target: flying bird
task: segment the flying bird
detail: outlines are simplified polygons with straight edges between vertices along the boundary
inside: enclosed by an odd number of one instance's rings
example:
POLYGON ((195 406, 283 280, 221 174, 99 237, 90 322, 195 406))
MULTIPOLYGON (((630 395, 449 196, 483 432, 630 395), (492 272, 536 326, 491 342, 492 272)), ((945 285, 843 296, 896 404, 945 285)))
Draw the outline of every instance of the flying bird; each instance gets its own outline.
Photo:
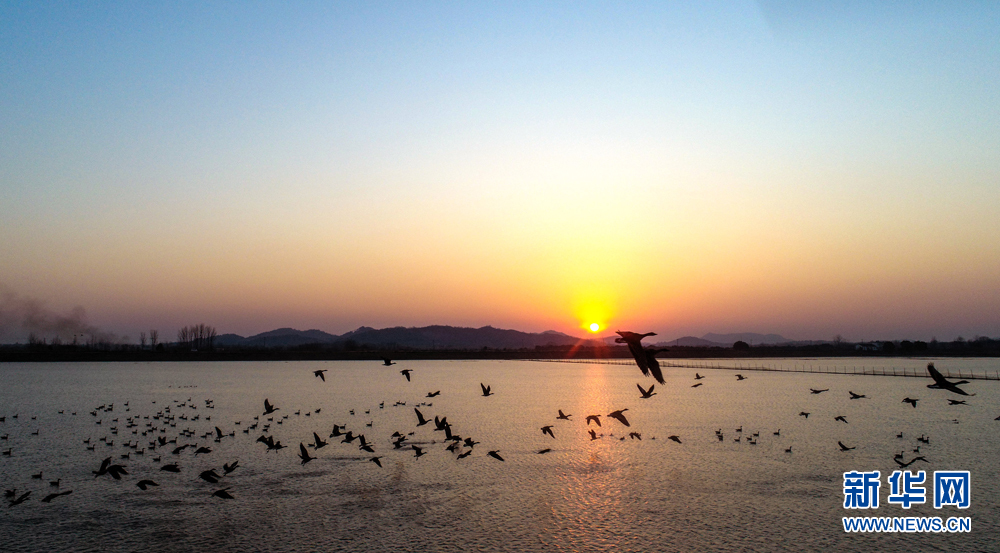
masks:
POLYGON ((838 445, 839 445, 841 451, 847 451, 851 450, 856 449, 856 445, 855 447, 848 447, 842 443, 843 442, 838 441, 838 445))
POLYGON ((827 391, 830 389, 814 389, 810 388, 811 394, 819 394, 827 391))
POLYGON ((215 484, 219 482, 218 481, 222 477, 216 473, 213 468, 208 470, 202 471, 199 475, 199 477, 207 482, 215 484))
POLYGON ((564 414, 561 410, 558 410, 558 414, 557 419, 560 420, 569 420, 572 415, 568 415, 564 414))
POLYGON ((500 455, 497 450, 492 450, 486 454, 500 461, 504 461, 504 460, 500 455))
POLYGON ((321 440, 317 433, 314 432, 314 443, 310 446, 317 450, 329 444, 328 442, 321 440))
POLYGON ((180 472, 180 467, 176 464, 168 464, 161 467, 160 466, 160 470, 169 472, 178 473, 180 472))
POLYGON ((915 409, 919 400, 920 399, 915 399, 907 397, 902 400, 903 403, 907 403, 911 404, 915 409))
POLYGON ((949 405, 949 406, 954 405, 967 405, 966 401, 964 400, 958 400, 948 399, 949 405))
POLYGON ((590 415, 586 417, 587 426, 589 426, 591 422, 595 422, 598 427, 601 427, 600 415, 590 415))
POLYGON ((395 364, 397 364, 390 359, 385 357, 384 357, 382 359, 384 367, 385 366, 390 366, 395 364))
POLYGON ((901 456, 898 458, 894 458, 894 460, 901 469, 909 466, 917 461, 921 461, 928 462, 925 457, 921 456, 917 456, 907 463, 902 463, 901 456))
POLYGON ((802 417, 809 418, 807 417, 811 414, 808 412, 801 412, 800 411, 799 416, 804 416, 802 417))
POLYGON ((225 464, 223 465, 224 475, 230 474, 232 472, 237 468, 238 468, 239 463, 238 459, 237 461, 235 461, 231 464, 225 464))
POLYGON ((235 499, 232 495, 228 493, 229 487, 215 491, 212 495, 213 497, 217 497, 225 499, 235 499))
POLYGON ((554 434, 552 430, 552 426, 542 426, 541 429, 542 433, 550 435, 553 439, 555 438, 554 434))
MULTIPOLYGON (((405 376, 408 382, 411 381, 411 369, 404 369, 399 372, 404 376, 405 376)), ((391 363, 387 363, 387 365, 389 364, 393 364, 391 363)))
POLYGON ((866 398, 867 396, 863 394, 857 394, 852 391, 848 391, 851 397, 849 398, 853 400, 856 399, 866 398))
POLYGON ((848 422, 845 417, 846 416, 836 416, 834 420, 840 421, 845 423, 846 425, 848 422))
POLYGON ((265 410, 262 415, 266 415, 271 414, 275 411, 280 409, 275 407, 274 407, 270 404, 268 399, 266 398, 264 402, 264 406, 265 410))
POLYGON ((698 380, 705 378, 704 376, 696 372, 695 379, 698 380))
POLYGON ((300 442, 300 451, 299 456, 301 460, 301 464, 303 465, 312 460, 316 458, 309 455, 309 454, 304 444, 300 442))
POLYGON ((381 462, 380 461, 381 457, 380 456, 370 457, 369 461, 374 463, 381 468, 382 466, 381 462))
POLYGON ((482 395, 483 397, 487 397, 493 395, 491 391, 491 386, 485 385, 481 383, 482 395))
POLYGON ((328 370, 324 369, 320 369, 322 370, 317 370, 313 371, 313 372, 315 376, 320 378, 321 380, 325 382, 325 378, 324 373, 328 370))
POLYGON ((17 498, 9 500, 9 507, 13 507, 22 503, 30 496, 31 492, 32 491, 28 491, 23 494, 17 498))
POLYGON ((538 451, 537 454, 545 454, 550 452, 553 450, 550 448, 546 448, 538 451))
POLYGON ((655 350, 648 353, 641 344, 642 339, 649 336, 656 336, 653 332, 641 334, 628 331, 615 331, 621 337, 615 339, 615 343, 623 343, 627 344, 630 352, 641 371, 644 376, 650 376, 650 372, 658 383, 665 384, 658 362, 655 359, 655 354, 662 350, 655 350), (651 359, 653 360, 653 365, 649 364, 651 359))
POLYGON ((626 426, 630 426, 629 422, 624 415, 623 412, 629 409, 623 409, 617 410, 612 412, 607 415, 608 416, 615 419, 619 421, 626 426))
POLYGON ((40 501, 47 503, 50 502, 57 497, 71 494, 73 490, 62 491, 64 492, 53 493, 48 495, 40 501))
POLYGON ((674 435, 670 436, 669 435, 668 439, 676 442, 677 443, 682 443, 678 436, 674 435))
POLYGON ((439 389, 438 391, 428 393, 426 396, 428 398, 432 398, 437 396, 441 393, 439 389))
POLYGON ((592 441, 598 439, 598 437, 595 430, 591 429, 587 431, 590 435, 592 441))
POLYGON ((747 379, 747 377, 746 377, 741 374, 736 374, 737 381, 741 381, 747 379))
POLYGON ((699 382, 691 386, 693 388, 698 387, 703 385, 704 384, 699 382))
POLYGON ((656 392, 654 392, 655 384, 650 386, 648 390, 643 389, 641 385, 637 384, 637 388, 638 388, 641 394, 641 399, 646 399, 650 398, 654 395, 656 395, 656 392))
POLYGON ((974 394, 969 394, 957 386, 960 384, 967 384, 969 381, 963 380, 952 382, 949 381, 935 368, 933 363, 929 363, 927 369, 935 383, 927 386, 928 388, 935 389, 944 389, 960 395, 976 395, 974 394))

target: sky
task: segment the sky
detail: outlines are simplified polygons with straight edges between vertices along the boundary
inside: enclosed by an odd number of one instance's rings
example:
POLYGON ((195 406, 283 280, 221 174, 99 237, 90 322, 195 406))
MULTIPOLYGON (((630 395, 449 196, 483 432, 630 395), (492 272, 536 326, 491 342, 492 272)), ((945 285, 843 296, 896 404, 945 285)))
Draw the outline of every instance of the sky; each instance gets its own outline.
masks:
POLYGON ((57 321, 73 321, 137 340, 140 330, 159 329, 161 340, 187 324, 203 323, 244 336, 285 326, 342 333, 360 326, 485 326, 586 335, 589 324, 672 337, 733 332, 779 333, 790 339, 950 339, 1000 335, 1000 5, 994 2, 816 2, 765 2, 292 2, 0 2, 0 343, 21 340, 32 320, 57 334, 57 321))

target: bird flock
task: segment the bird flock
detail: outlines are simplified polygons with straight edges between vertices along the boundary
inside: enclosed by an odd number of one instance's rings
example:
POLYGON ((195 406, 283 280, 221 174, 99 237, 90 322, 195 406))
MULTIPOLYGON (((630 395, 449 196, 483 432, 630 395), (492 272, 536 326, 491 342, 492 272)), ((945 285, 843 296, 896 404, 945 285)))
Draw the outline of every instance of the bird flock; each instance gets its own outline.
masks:
MULTIPOLYGON (((487 448, 482 455, 498 462, 507 462, 498 447, 475 447, 490 438, 464 435, 459 424, 453 424, 444 413, 430 415, 434 403, 422 402, 408 406, 405 401, 397 401, 388 408, 412 408, 412 426, 395 428, 391 435, 373 438, 373 420, 356 424, 341 421, 357 420, 355 409, 328 430, 312 430, 311 436, 285 445, 272 432, 292 416, 299 418, 321 414, 322 408, 293 410, 271 403, 270 398, 262 398, 263 410, 250 421, 234 421, 227 432, 210 420, 215 401, 207 398, 202 405, 189 397, 161 405, 154 403, 142 412, 133 414, 129 402, 100 404, 84 414, 103 435, 99 439, 83 438, 80 445, 89 451, 110 453, 91 471, 93 479, 127 481, 133 477, 137 493, 154 493, 164 479, 196 479, 212 486, 204 490, 205 496, 222 500, 234 500, 232 480, 243 466, 238 459, 216 459, 215 444, 239 439, 239 434, 249 435, 264 455, 287 456, 284 449, 293 449, 301 466, 321 458, 328 447, 342 459, 347 451, 358 460, 370 462, 374 470, 382 469, 386 451, 409 453, 415 461, 437 449, 460 462, 487 448), (134 477, 128 467, 142 459, 145 464, 143 472, 147 477, 154 466, 160 478, 134 477), (212 428, 203 432, 192 428, 201 421, 212 428)), ((583 430, 591 441, 612 437, 620 441, 644 439, 642 432, 631 427, 629 406, 607 412, 582 414, 583 430)), ((655 354, 666 350, 643 347, 640 340, 656 334, 619 331, 617 342, 626 344, 641 373, 663 386, 666 382, 655 354)), ((575 416, 560 409, 536 428, 554 444, 567 432, 581 432, 573 423, 575 416)), ((5 487, 5 498, 10 509, 29 501, 38 489, 30 481, 45 481, 42 469, 25 482, 14 482, 5 487)), ((934 382, 926 387, 972 397, 959 386, 968 381, 949 382, 930 363, 927 370, 934 382)), ((73 493, 61 476, 49 481, 42 502, 48 503, 73 493)), ((917 444, 907 462, 905 448, 892 459, 903 469, 917 462, 929 463, 917 444)), ((643 409, 656 402, 656 384, 636 384, 643 409)), ((730 434, 734 442, 756 445, 761 432, 745 432, 741 425, 730 434)), ((478 394, 487 403, 499 393, 483 381, 478 394)), ((18 414, 0 416, 0 428, 20 420, 18 414)), ((1 453, 8 458, 29 444, 10 445, 1 453)), ((397 372, 413 385, 415 369, 403 368, 397 372)), ((866 400, 869 396, 848 389, 847 401, 866 400)), ((839 451, 846 453, 858 448, 844 443, 845 438, 837 442, 839 451)), ((683 445, 688 438, 670 434, 666 440, 683 445)), ((326 369, 312 371, 313 376, 326 384, 326 369)), ((695 372, 693 388, 704 385, 705 376, 695 372)), ((917 409, 920 398, 905 397, 901 401, 917 409)), ((720 428, 714 432, 717 442, 724 442, 727 433, 720 428)), ((387 409, 385 400, 363 412, 387 409)), ((438 398, 442 390, 427 391, 425 399, 438 398)), ((850 425, 845 415, 836 415, 832 421, 850 425)), ((831 390, 810 388, 809 395, 825 394, 831 390)), ((966 400, 948 399, 949 405, 967 405, 966 400)), ((540 456, 554 451, 553 446, 536 450, 540 456)), ((929 447, 930 437, 922 435, 916 440, 929 447)), ((390 359, 383 358, 384 368, 398 364, 390 359)), ((77 416, 77 412, 58 411, 60 415, 77 416)), ((811 413, 803 410, 798 415, 808 420, 811 413)), ((738 383, 749 378, 741 374, 735 374, 738 383)), ((4 431, 0 439, 7 442, 9 435, 4 431)), ((784 451, 793 454, 791 444, 784 451)), ((28 435, 38 436, 40 428, 28 435)), ((781 437, 780 428, 772 436, 781 437)))

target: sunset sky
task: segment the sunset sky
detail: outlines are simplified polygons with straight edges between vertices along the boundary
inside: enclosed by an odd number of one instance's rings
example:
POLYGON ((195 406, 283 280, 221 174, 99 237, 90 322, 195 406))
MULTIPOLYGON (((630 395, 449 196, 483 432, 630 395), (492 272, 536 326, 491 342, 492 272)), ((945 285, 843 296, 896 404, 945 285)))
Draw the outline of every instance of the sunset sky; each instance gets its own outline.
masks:
POLYGON ((7 316, 0 343, 19 339, 11 313, 28 302, 53 317, 82 306, 89 324, 137 339, 139 331, 156 328, 170 340, 182 325, 201 323, 245 335, 287 326, 339 334, 360 326, 486 326, 587 335, 589 325, 656 333, 665 339, 711 332, 773 332, 795 339, 916 339, 1000 336, 1000 3, 808 2, 799 7, 764 1, 671 3, 303 2, 5 2, 0 5, 0 296, 7 316))

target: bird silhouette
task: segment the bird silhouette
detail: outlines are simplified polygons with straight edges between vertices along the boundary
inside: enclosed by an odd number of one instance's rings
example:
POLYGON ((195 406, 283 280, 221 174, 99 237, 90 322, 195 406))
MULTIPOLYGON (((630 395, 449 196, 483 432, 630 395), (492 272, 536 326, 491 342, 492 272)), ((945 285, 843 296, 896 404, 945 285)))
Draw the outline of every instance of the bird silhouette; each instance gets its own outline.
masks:
POLYGON ((213 449, 206 447, 203 446, 196 449, 195 454, 196 457, 199 454, 204 454, 211 453, 213 449))
POLYGON ((176 464, 168 464, 160 467, 160 470, 169 472, 178 473, 180 472, 180 467, 176 464))
POLYGON ((807 417, 811 414, 808 412, 801 412, 800 411, 799 416, 804 416, 802 417, 809 418, 807 417))
POLYGON ((628 331, 615 331, 621 337, 615 339, 615 343, 625 343, 641 371, 644 376, 650 376, 651 372, 655 380, 659 383, 663 384, 665 383, 658 363, 655 359, 655 354, 662 350, 655 350, 651 352, 647 352, 640 343, 642 339, 649 336, 656 336, 653 332, 641 334, 628 331), (652 358, 653 364, 649 364, 652 358))
POLYGON ((847 451, 852 450, 857 448, 855 447, 848 447, 842 443, 843 442, 838 441, 838 445, 839 445, 841 451, 847 451))
POLYGON ((692 388, 699 387, 703 385, 704 384, 699 382, 691 386, 692 388))
POLYGON ((28 491, 23 494, 15 499, 9 500, 9 507, 13 507, 22 503, 30 496, 31 492, 32 491, 28 491))
POLYGON ((629 438, 632 439, 637 439, 641 441, 642 439, 641 433, 635 432, 630 432, 629 434, 629 438))
POLYGON ((600 415, 590 415, 586 417, 586 421, 588 427, 592 421, 593 422, 599 427, 601 427, 600 415))
POLYGON ((736 374, 737 381, 741 381, 747 379, 747 377, 746 377, 741 374, 736 374))
POLYGON ((627 427, 631 425, 630 424, 627 419, 622 412, 629 410, 627 409, 621 409, 608 414, 607 416, 616 419, 627 427))
MULTIPOLYGON (((411 381, 411 369, 404 369, 399 372, 407 379, 408 382, 411 381)), ((391 364, 393 363, 389 363, 387 364, 391 364)))
POLYGON ((537 450, 537 454, 545 454, 550 452, 553 450, 550 448, 545 448, 538 451, 537 450))
POLYGON ((598 437, 595 430, 591 429, 587 431, 588 432, 592 441, 598 439, 598 437))
POLYGON ((487 453, 487 455, 496 459, 500 461, 504 461, 503 457, 499 454, 498 450, 492 450, 487 453))
POLYGON ((646 399, 650 398, 654 395, 657 393, 653 391, 656 384, 650 385, 649 390, 643 389, 641 385, 637 384, 637 388, 639 389, 641 395, 641 399, 646 399))
POLYGON ((678 436, 674 435, 670 436, 668 436, 668 439, 674 441, 679 444, 682 443, 678 436))
POLYGON ((853 400, 857 399, 866 398, 867 396, 863 394, 857 394, 852 391, 848 391, 851 397, 849 398, 853 400))
POLYGON ((552 430, 552 426, 542 426, 541 429, 542 433, 550 435, 553 439, 555 438, 554 434, 552 430))
POLYGON ((810 388, 811 395, 812 394, 819 394, 827 391, 830 389, 814 389, 810 388))
POLYGON ((319 449, 329 444, 327 442, 321 440, 317 433, 313 432, 314 439, 314 443, 310 445, 315 449, 319 449))
POLYGON ((898 458, 894 458, 894 460, 901 469, 909 466, 918 461, 928 462, 924 456, 918 456, 914 457, 911 461, 904 463, 902 461, 902 455, 898 458))
POLYGON ((138 481, 136 485, 143 491, 147 490, 149 486, 158 486, 158 484, 151 480, 146 479, 138 481))
POLYGON ((558 414, 557 419, 560 420, 570 420, 571 415, 567 415, 562 412, 564 411, 558 410, 558 414))
POLYGON ((424 449, 415 445, 411 446, 415 453, 415 458, 418 458, 426 454, 423 450, 424 449))
POLYGON ((705 378, 704 376, 696 372, 695 379, 698 380, 705 378))
POLYGON ((846 416, 836 416, 834 420, 840 421, 845 423, 846 425, 848 422, 845 417, 846 416))
POLYGON ((265 410, 262 415, 266 415, 271 414, 275 411, 280 409, 276 407, 274 407, 270 404, 268 399, 266 398, 264 401, 264 406, 265 410))
POLYGON ((462 453, 457 456, 457 459, 463 459, 469 456, 473 453, 473 450, 469 450, 462 453))
POLYGON ((381 457, 380 456, 370 457, 369 461, 372 462, 381 468, 382 466, 381 462, 380 461, 381 457))
POLYGON ((949 405, 949 406, 954 405, 967 405, 967 402, 964 400, 958 400, 948 399, 949 405))
POLYGON ((481 383, 482 395, 483 397, 487 397, 493 395, 491 391, 491 386, 485 385, 481 383))
POLYGON ((325 378, 324 373, 328 370, 324 369, 320 369, 322 370, 317 370, 313 371, 314 376, 318 377, 323 381, 325 382, 325 378))
POLYGON ((222 477, 216 473, 213 468, 208 470, 203 471, 199 474, 199 478, 213 484, 218 483, 218 480, 222 477))
POLYGON ((300 451, 299 456, 301 460, 301 464, 303 465, 312 460, 316 458, 311 456, 310 456, 304 444, 300 442, 300 451))
POLYGON ((900 402, 911 404, 913 408, 916 408, 918 400, 920 399, 915 399, 907 397, 900 402))
POLYGON ((428 398, 432 398, 437 396, 441 393, 439 389, 438 391, 428 393, 426 396, 428 398))
POLYGON ((969 381, 963 380, 952 382, 949 381, 935 368, 933 363, 928 363, 927 369, 930 375, 934 379, 934 384, 927 385, 928 388, 935 389, 944 389, 960 395, 976 395, 974 394, 969 394, 957 386, 960 384, 967 384, 969 381))
POLYGON ((383 366, 390 366, 395 364, 397 364, 390 359, 385 357, 384 357, 382 358, 383 364, 383 366))
POLYGON ((72 493, 72 490, 62 491, 64 492, 53 493, 48 495, 40 501, 45 503, 49 503, 54 499, 60 496, 68 495, 72 493))
POLYGON ((414 408, 414 410, 416 414, 418 419, 418 423, 417 426, 422 426, 426 424, 431 421, 424 418, 422 414, 418 409, 414 408))
POLYGON ((214 497, 218 497, 224 499, 235 499, 232 495, 228 493, 229 487, 223 489, 217 490, 211 495, 214 497))

